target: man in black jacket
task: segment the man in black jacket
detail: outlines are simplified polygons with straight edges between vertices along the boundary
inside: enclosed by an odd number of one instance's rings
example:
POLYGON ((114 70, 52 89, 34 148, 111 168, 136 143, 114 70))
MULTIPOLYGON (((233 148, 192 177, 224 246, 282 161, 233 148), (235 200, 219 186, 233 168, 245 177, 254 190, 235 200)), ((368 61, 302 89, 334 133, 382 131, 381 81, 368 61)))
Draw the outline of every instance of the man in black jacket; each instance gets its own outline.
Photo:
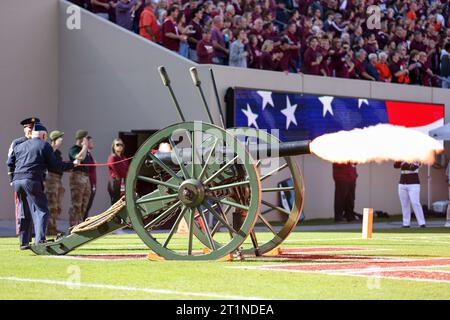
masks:
POLYGON ((20 250, 28 249, 31 241, 33 224, 35 235, 35 242, 40 243, 45 242, 45 237, 47 224, 49 213, 48 202, 43 189, 43 184, 45 173, 48 169, 55 170, 69 170, 80 163, 78 160, 73 163, 64 163, 56 158, 52 148, 45 140, 47 139, 47 129, 40 123, 35 123, 31 138, 26 141, 19 144, 14 147, 7 162, 7 166, 14 169, 12 180, 13 187, 18 196, 19 202, 19 215, 21 220, 19 237, 20 241, 20 250))

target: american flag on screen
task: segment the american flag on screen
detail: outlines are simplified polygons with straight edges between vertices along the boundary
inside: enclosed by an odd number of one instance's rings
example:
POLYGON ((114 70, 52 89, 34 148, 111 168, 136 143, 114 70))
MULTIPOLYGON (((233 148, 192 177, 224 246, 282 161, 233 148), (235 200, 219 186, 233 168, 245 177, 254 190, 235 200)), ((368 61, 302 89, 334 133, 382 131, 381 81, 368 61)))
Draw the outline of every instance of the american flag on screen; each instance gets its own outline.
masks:
POLYGON ((270 130, 279 128, 279 137, 282 141, 311 140, 321 135, 342 130, 351 130, 355 128, 362 128, 382 123, 402 126, 419 130, 427 134, 431 130, 444 125, 444 104, 433 104, 370 99, 364 98, 354 98, 295 93, 286 93, 237 88, 234 92, 234 126, 239 127, 251 127, 270 130))

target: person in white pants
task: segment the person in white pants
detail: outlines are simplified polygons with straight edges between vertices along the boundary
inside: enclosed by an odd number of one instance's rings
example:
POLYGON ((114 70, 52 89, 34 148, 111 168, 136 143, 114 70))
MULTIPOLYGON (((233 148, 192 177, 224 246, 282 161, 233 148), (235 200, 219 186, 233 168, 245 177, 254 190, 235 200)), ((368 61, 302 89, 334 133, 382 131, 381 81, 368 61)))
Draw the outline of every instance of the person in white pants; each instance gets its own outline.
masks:
MULTIPOLYGON (((447 207, 446 220, 445 227, 450 227, 450 202, 449 205, 447 207)), ((450 160, 449 162, 446 169, 446 174, 448 178, 449 197, 449 201, 450 199, 450 160)))
POLYGON ((422 207, 420 201, 420 192, 419 169, 421 165, 419 162, 408 163, 406 162, 395 162, 393 167, 401 169, 401 173, 399 185, 398 187, 399 197, 401 203, 403 220, 403 228, 410 228, 411 214, 411 205, 419 225, 421 228, 425 228, 426 224, 422 207))

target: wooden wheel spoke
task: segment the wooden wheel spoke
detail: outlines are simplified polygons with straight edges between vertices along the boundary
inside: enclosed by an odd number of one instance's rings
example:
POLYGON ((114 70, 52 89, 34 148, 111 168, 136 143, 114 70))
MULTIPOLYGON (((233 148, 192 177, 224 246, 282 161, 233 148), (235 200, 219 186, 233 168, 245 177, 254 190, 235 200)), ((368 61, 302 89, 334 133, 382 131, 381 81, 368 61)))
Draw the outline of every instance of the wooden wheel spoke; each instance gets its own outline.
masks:
POLYGON ((178 226, 183 218, 184 218, 186 210, 189 208, 185 207, 184 207, 181 212, 179 216, 177 218, 169 233, 169 234, 165 241, 163 245, 164 248, 166 248, 174 234, 177 230, 178 226))
MULTIPOLYGON (((223 211, 218 203, 215 203, 216 206, 218 206, 218 208, 226 223, 229 224, 228 220, 226 216, 231 208, 233 207, 229 206, 224 210, 223 211)), ((214 227, 212 231, 212 236, 214 236, 217 231, 219 231, 222 224, 219 220, 214 227)), ((232 235, 230 231, 230 236, 232 239, 232 235)))
POLYGON ((163 181, 147 177, 143 176, 138 176, 137 179, 142 181, 150 183, 164 186, 173 190, 178 191, 179 187, 179 185, 177 185, 163 181))
POLYGON ((157 157, 150 152, 148 154, 150 158, 160 166, 160 167, 174 178, 180 181, 182 180, 172 169, 165 164, 157 157))
POLYGON ((158 196, 160 197, 146 198, 146 196, 145 196, 140 199, 136 200, 136 204, 142 204, 152 202, 167 200, 174 199, 178 197, 178 194, 168 194, 170 195, 158 196))
POLYGON ((267 174, 263 176, 260 180, 261 181, 262 181, 269 177, 275 173, 277 173, 286 168, 287 166, 288 168, 288 163, 286 163, 281 166, 273 170, 267 174))
POLYGON ((261 191, 264 192, 273 192, 288 191, 292 191, 296 189, 292 186, 293 187, 286 187, 270 188, 262 188, 261 191))
POLYGON ((250 184, 250 181, 246 180, 244 181, 242 181, 229 184, 216 186, 209 188, 210 191, 214 191, 226 189, 240 186, 250 184))
POLYGON ((264 200, 260 201, 265 205, 273 209, 285 214, 289 216, 292 213, 288 211, 283 208, 282 208, 278 206, 276 206, 264 200))
POLYGON ((194 219, 195 211, 192 209, 190 209, 189 229, 188 244, 188 255, 192 255, 193 237, 193 233, 194 219))
POLYGON ((201 208, 199 206, 197 209, 199 213, 201 219, 204 226, 206 235, 211 248, 213 249, 211 250, 216 250, 216 247, 214 241, 213 242, 211 231, 209 226, 207 222, 204 214, 201 208))
POLYGON ((273 229, 272 225, 261 215, 258 215, 258 217, 263 223, 273 234, 278 236, 277 232, 273 229))
POLYGON ((190 177, 186 168, 183 163, 182 159, 179 157, 178 150, 172 138, 169 138, 169 142, 172 147, 172 149, 174 153, 183 175, 185 179, 189 179, 190 177))
POLYGON ((198 180, 201 180, 206 172, 206 168, 208 167, 208 164, 212 155, 213 154, 216 147, 219 139, 217 138, 216 138, 213 144, 213 146, 209 152, 208 156, 207 157, 204 165, 198 178, 198 180))
POLYGON ((230 166, 237 160, 239 156, 235 156, 233 159, 228 162, 211 176, 203 182, 205 183, 203 184, 207 184, 219 175, 230 166))
POLYGON ((214 215, 217 220, 221 222, 223 226, 224 226, 231 232, 235 234, 239 234, 238 233, 232 226, 227 223, 224 218, 222 218, 220 214, 210 205, 209 205, 206 200, 202 205, 204 206, 214 215))
POLYGON ((151 227, 160 222, 175 210, 181 205, 181 201, 178 201, 157 217, 146 225, 145 224, 144 228, 147 229, 151 227))
POLYGON ((243 205, 227 199, 221 199, 214 197, 210 196, 208 198, 218 202, 224 204, 237 208, 242 209, 247 211, 249 210, 249 206, 243 205))

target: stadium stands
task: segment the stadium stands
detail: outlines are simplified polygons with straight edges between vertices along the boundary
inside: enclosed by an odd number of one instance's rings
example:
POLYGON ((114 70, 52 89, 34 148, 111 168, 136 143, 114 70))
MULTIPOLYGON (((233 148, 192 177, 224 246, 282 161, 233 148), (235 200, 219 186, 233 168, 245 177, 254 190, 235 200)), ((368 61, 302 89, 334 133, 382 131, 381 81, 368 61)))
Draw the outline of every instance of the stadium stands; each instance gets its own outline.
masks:
POLYGON ((198 48, 204 28, 211 28, 214 53, 213 63, 228 65, 230 48, 237 30, 244 30, 248 36, 244 41, 248 67, 253 68, 289 72, 301 72, 314 75, 379 81, 448 88, 450 84, 446 67, 441 72, 441 58, 447 55, 444 45, 450 40, 449 5, 448 0, 239 0, 199 0, 152 0, 145 11, 145 0, 71 0, 75 3, 128 29, 146 36, 145 25, 152 22, 148 15, 149 10, 153 15, 153 27, 158 34, 154 37, 147 37, 192 60, 197 61, 197 50, 205 52, 205 48, 198 48))

